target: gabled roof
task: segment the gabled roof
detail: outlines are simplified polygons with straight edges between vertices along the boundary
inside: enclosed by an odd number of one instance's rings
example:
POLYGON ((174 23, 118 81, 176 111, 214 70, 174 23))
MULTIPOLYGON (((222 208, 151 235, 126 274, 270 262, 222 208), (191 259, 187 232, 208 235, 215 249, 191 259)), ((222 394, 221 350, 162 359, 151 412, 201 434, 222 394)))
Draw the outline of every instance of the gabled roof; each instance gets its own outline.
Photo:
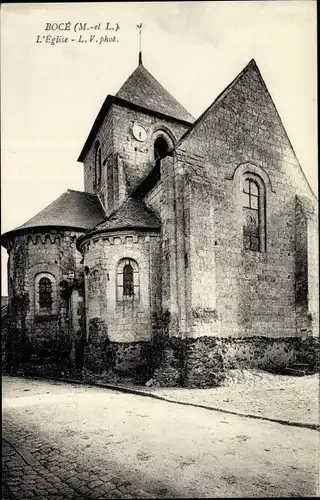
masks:
POLYGON ((88 230, 80 239, 83 239, 94 234, 113 231, 130 229, 153 230, 158 231, 161 226, 160 221, 156 215, 140 200, 130 197, 120 206, 120 207, 113 212, 102 222, 98 224, 93 228, 88 230))
POLYGON ((15 229, 5 233, 2 237, 3 242, 13 235, 18 232, 25 232, 32 229, 43 228, 67 228, 78 229, 83 231, 92 227, 104 219, 105 213, 97 195, 79 191, 67 190, 67 191, 32 218, 22 225, 15 229))
POLYGON ((194 117, 167 91, 150 73, 141 63, 138 66, 118 91, 115 96, 138 105, 173 117, 177 119, 189 122, 194 122, 194 117))

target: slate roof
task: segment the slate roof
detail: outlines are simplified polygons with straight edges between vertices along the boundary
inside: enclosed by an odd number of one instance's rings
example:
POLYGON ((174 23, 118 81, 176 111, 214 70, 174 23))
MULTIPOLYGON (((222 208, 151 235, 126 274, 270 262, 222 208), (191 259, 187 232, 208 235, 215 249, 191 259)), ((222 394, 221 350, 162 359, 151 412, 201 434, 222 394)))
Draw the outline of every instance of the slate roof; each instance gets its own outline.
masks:
POLYGON ((155 111, 171 116, 177 119, 189 122, 194 122, 194 117, 167 91, 151 74, 141 63, 139 65, 122 86, 115 96, 120 98, 149 109, 155 111))
POLYGON ((130 197, 121 205, 121 206, 112 213, 102 222, 98 224, 92 229, 88 230, 84 236, 81 239, 97 233, 128 229, 159 230, 161 226, 160 221, 156 215, 140 200, 130 197))
POLYGON ((71 190, 69 189, 49 205, 32 218, 22 225, 6 233, 2 237, 3 242, 16 232, 24 232, 29 229, 48 227, 70 228, 84 230, 91 228, 104 219, 105 213, 97 195, 84 192, 71 190))

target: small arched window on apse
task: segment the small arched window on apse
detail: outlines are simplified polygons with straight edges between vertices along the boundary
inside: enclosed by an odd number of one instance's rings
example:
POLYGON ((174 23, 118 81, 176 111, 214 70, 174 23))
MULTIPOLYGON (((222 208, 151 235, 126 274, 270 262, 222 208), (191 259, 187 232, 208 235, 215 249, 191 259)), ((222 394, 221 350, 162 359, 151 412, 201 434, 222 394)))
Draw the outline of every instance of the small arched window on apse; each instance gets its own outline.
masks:
POLYGON ((53 275, 49 273, 39 273, 35 278, 35 308, 37 313, 42 314, 53 314, 55 311, 55 304, 56 284, 55 279, 53 275))
POLYGON ((156 165, 160 166, 161 160, 168 154, 169 150, 169 145, 165 138, 162 136, 160 136, 155 140, 154 145, 154 160, 156 165))
POLYGON ((117 299, 123 301, 128 301, 139 300, 140 291, 139 274, 139 269, 138 265, 136 261, 132 259, 122 259, 119 263, 117 269, 117 299))
POLYGON ((102 152, 101 145, 99 141, 96 141, 95 148, 95 187, 99 186, 101 182, 102 170, 102 152))
POLYGON ((243 211, 243 240, 244 250, 249 250, 255 252, 266 252, 266 199, 264 183, 260 177, 251 173, 246 173, 243 177, 242 181, 243 211))
POLYGON ((50 279, 46 277, 44 277, 40 279, 39 284, 39 305, 40 309, 46 308, 50 308, 51 309, 53 301, 53 296, 52 283, 50 279))

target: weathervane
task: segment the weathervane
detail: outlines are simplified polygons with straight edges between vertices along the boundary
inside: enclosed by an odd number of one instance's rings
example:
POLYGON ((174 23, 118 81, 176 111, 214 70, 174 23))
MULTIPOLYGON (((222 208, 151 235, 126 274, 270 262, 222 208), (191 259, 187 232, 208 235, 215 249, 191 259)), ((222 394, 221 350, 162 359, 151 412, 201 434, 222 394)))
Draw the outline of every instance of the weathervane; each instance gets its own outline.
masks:
POLYGON ((139 65, 142 65, 142 51, 141 47, 142 31, 142 23, 138 24, 140 25, 136 25, 139 30, 139 65))

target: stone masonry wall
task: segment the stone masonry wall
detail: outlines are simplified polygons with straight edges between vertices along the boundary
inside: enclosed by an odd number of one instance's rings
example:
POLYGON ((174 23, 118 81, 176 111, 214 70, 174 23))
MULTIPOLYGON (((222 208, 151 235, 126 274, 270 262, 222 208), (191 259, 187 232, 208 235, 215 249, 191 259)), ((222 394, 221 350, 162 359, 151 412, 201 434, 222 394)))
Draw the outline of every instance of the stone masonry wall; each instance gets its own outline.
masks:
POLYGON ((111 108, 98 132, 96 137, 89 150, 84 161, 84 191, 92 193, 98 193, 101 201, 106 211, 108 211, 108 207, 111 205, 111 201, 108 197, 107 181, 108 179, 108 166, 109 170, 113 170, 113 165, 116 161, 114 154, 114 136, 113 119, 114 113, 112 108, 111 108), (96 141, 100 142, 102 150, 102 163, 101 180, 99 185, 96 185, 95 180, 95 148, 96 141))
POLYGON ((86 313, 87 331, 88 333, 91 319, 98 318, 106 325, 110 341, 119 342, 128 342, 150 340, 152 329, 152 315, 159 312, 161 304, 160 257, 160 249, 159 234, 154 232, 134 231, 121 231, 106 235, 96 235, 85 245, 84 252, 86 303, 86 313), (126 258, 133 259, 138 264, 139 295, 135 300, 127 301, 118 296, 117 283, 117 276, 119 261, 126 258))
POLYGON ((218 320, 217 307, 216 273, 215 252, 215 236, 213 232, 214 206, 212 199, 212 190, 211 185, 207 183, 193 181, 189 181, 190 225, 189 229, 190 236, 189 264, 191 277, 190 282, 186 284, 190 290, 190 304, 191 308, 190 315, 190 335, 194 337, 206 335, 218 336, 220 323, 218 320))
POLYGON ((143 201, 157 216, 161 219, 163 204, 163 184, 161 180, 156 183, 156 184, 146 195, 143 201))
POLYGON ((224 379, 226 371, 230 369, 258 369, 276 373, 283 373, 286 368, 295 363, 307 365, 310 374, 320 370, 320 352, 319 339, 314 337, 304 339, 298 338, 286 338, 272 339, 265 337, 229 338, 201 336, 203 337, 182 339, 172 337, 165 343, 160 364, 156 369, 146 385, 152 386, 171 387, 180 386, 206 388, 220 386, 224 379))
POLYGON ((173 120, 160 119, 144 113, 132 110, 116 105, 112 105, 99 130, 96 137, 87 154, 84 163, 84 185, 85 191, 98 193, 107 214, 117 208, 131 193, 150 171, 154 163, 153 152, 154 141, 161 131, 168 141, 170 146, 176 143, 188 127, 173 120), (99 186, 94 185, 95 143, 97 139, 102 145, 102 176, 99 186), (138 142, 132 134, 131 127, 136 122, 143 126, 147 132, 147 138, 145 142, 138 142))
POLYGON ((77 308, 77 303, 83 299, 74 298, 73 308, 68 297, 62 293, 61 283, 72 284, 81 277, 80 253, 76 250, 75 241, 81 233, 71 231, 45 233, 35 232, 14 237, 9 243, 8 275, 9 287, 9 312, 11 329, 21 333, 28 344, 29 356, 36 358, 65 355, 70 356, 74 342, 74 338, 72 325, 74 308, 77 308), (53 280, 53 306, 50 313, 42 314, 37 305, 37 277, 40 273, 49 273, 53 280), (16 308, 15 303, 24 299, 24 307, 16 308))
MULTIPOLYGON (((190 229, 190 242, 194 241, 194 260, 190 262, 191 288, 203 281, 203 296, 213 286, 216 290, 216 311, 220 336, 247 336, 288 337, 296 335, 295 275, 296 252, 295 243, 295 194, 304 195, 314 206, 317 202, 306 181, 266 88, 262 82, 255 66, 251 64, 239 80, 205 115, 178 149, 180 168, 184 168, 191 184, 210 182, 212 189, 211 199, 212 211, 203 212, 204 203, 209 203, 198 195, 196 190, 191 191, 190 206, 193 216, 193 225, 190 229), (265 187, 266 215, 266 252, 243 251, 243 234, 241 180, 248 170, 261 178, 265 187), (192 155, 202 159, 202 173, 187 172, 188 158, 192 155), (205 255, 214 255, 215 263, 210 279, 207 266, 203 261, 205 255), (207 238, 199 233, 203 223, 211 227, 207 238)), ((316 270, 310 268, 310 276, 316 276, 316 270)), ((315 260, 308 265, 315 268, 315 260)), ((197 336, 202 333, 199 324, 197 336)), ((204 332, 208 330, 203 322, 204 332)))
POLYGON ((319 337, 319 238, 318 240, 319 232, 319 221, 318 214, 316 211, 312 217, 308 217, 308 312, 307 316, 311 321, 310 329, 314 337, 319 337))
POLYGON ((296 222, 295 227, 296 231, 295 235, 296 241, 296 249, 295 272, 296 288, 295 292, 297 320, 297 330, 306 333, 310 326, 310 321, 308 317, 308 221, 298 204, 296 204, 296 222))
POLYGON ((103 321, 98 318, 92 318, 89 323, 89 327, 88 338, 85 349, 83 374, 84 378, 89 380, 93 377, 101 377, 106 381, 120 381, 124 379, 130 379, 135 382, 140 383, 145 383, 150 376, 152 369, 151 357, 150 353, 151 347, 149 342, 113 342, 109 339, 107 327, 103 321))
POLYGON ((176 144, 188 127, 173 120, 161 119, 141 112, 135 111, 119 106, 114 106, 114 119, 113 123, 114 129, 114 143, 115 151, 119 153, 124 166, 129 194, 146 176, 149 172, 154 164, 154 152, 153 150, 155 138, 159 135, 159 131, 162 131, 170 146, 176 144), (145 142, 140 142, 135 139, 131 131, 132 126, 135 122, 141 125, 146 129, 147 136, 145 142))

